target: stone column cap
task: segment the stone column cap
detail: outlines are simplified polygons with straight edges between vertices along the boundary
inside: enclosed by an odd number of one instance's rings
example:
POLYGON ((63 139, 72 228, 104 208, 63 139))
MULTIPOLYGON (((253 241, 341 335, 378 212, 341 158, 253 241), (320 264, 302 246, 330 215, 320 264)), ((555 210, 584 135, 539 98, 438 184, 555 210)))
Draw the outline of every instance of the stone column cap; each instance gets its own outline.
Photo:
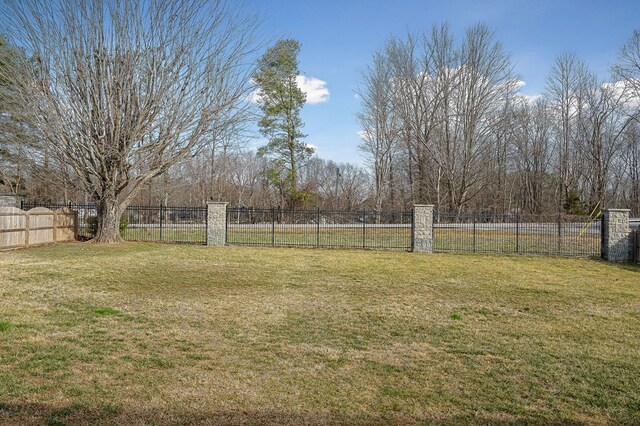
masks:
POLYGON ((219 202, 209 201, 208 200, 207 205, 227 205, 230 203, 226 202, 219 202))
POLYGON ((609 212, 630 212, 630 209, 622 208, 607 208, 603 210, 609 212))
POLYGON ((435 207, 435 205, 433 204, 413 204, 413 207, 435 207))

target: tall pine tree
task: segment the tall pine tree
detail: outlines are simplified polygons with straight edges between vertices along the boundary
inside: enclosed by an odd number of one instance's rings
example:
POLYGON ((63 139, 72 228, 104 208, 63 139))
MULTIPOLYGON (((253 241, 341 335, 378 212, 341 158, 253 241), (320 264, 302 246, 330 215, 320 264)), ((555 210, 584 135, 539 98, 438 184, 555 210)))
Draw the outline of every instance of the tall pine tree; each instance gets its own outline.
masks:
POLYGON ((306 96, 296 84, 299 73, 297 56, 300 50, 300 44, 297 40, 286 39, 279 41, 265 53, 259 61, 258 67, 252 78, 258 86, 259 102, 263 115, 259 123, 260 131, 270 141, 258 150, 259 154, 272 159, 272 165, 268 176, 271 182, 278 187, 288 206, 292 208, 300 206, 308 195, 298 189, 298 169, 313 155, 314 150, 302 141, 306 135, 301 132, 303 123, 300 117, 300 112, 306 100, 306 96))

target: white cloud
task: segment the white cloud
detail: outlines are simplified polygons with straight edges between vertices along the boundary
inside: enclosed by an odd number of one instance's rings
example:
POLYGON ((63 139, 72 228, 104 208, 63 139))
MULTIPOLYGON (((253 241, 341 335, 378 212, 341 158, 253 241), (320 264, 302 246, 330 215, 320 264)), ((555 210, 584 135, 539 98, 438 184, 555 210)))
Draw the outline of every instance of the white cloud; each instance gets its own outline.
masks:
POLYGON ((305 93, 307 98, 306 102, 310 104, 315 104, 328 102, 330 94, 325 81, 312 77, 307 77, 299 74, 296 78, 297 86, 305 93))
MULTIPOLYGON (((330 93, 325 81, 312 77, 307 77, 299 74, 296 78, 296 82, 299 89, 306 94, 306 104, 315 104, 324 103, 329 101, 330 93)), ((260 103, 261 99, 258 88, 248 95, 247 99, 252 103, 260 103)))
POLYGON ((262 100, 261 99, 258 88, 247 95, 247 100, 252 103, 256 104, 260 102, 262 100))
POLYGON ((366 130, 361 130, 357 132, 358 137, 362 140, 364 141, 368 141, 372 139, 372 137, 371 133, 366 130))
POLYGON ((526 85, 526 82, 522 80, 517 80, 514 84, 515 89, 517 89, 518 90, 526 85))
POLYGON ((541 94, 529 95, 518 93, 516 96, 525 102, 530 105, 535 103, 536 101, 542 97, 542 95, 541 94))
POLYGON ((525 102, 530 105, 534 103, 543 96, 541 94, 527 95, 519 92, 524 86, 526 86, 526 82, 522 80, 518 80, 514 82, 514 87, 518 92, 515 96, 519 99, 525 102))
POLYGON ((608 91, 615 97, 619 97, 625 106, 631 108, 638 108, 640 105, 640 96, 633 90, 637 85, 637 81, 630 81, 621 80, 611 83, 603 83, 601 86, 603 90, 608 91))

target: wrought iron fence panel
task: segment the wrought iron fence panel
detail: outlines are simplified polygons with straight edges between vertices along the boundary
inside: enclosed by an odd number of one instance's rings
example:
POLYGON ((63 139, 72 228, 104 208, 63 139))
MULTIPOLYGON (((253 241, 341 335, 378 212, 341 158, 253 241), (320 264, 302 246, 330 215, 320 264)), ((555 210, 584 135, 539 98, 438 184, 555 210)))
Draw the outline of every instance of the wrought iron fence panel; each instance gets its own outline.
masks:
POLYGON ((128 206, 123 215, 129 224, 121 232, 122 237, 127 240, 138 241, 155 241, 192 244, 206 244, 207 232, 206 233, 207 213, 206 207, 162 206, 128 206))
POLYGON ((443 252, 476 253, 512 253, 569 256, 599 256, 601 247, 601 220, 583 216, 557 215, 539 215, 464 213, 435 212, 433 234, 434 251, 443 252))
POLYGON ((238 208, 228 208, 227 213, 227 243, 239 245, 256 245, 341 248, 411 250, 411 235, 412 211, 400 212, 344 211, 276 209, 238 208))

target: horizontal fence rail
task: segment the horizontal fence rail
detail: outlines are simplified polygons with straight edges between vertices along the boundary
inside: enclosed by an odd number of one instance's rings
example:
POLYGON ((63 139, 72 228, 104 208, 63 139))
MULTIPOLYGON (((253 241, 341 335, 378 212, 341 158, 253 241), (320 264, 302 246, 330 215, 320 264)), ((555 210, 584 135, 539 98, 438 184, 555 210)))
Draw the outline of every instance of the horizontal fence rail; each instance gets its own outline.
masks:
POLYGON ((434 251, 441 252, 476 253, 506 253, 537 254, 567 256, 601 256, 601 220, 582 216, 556 215, 529 215, 511 214, 505 215, 470 213, 457 213, 435 212, 433 225, 434 251))
POLYGON ((338 211, 278 209, 238 208, 227 208, 227 243, 234 245, 252 245, 374 249, 411 250, 412 211, 382 212, 364 211, 338 211))
MULTIPOLYGON (((206 244, 207 207, 159 206, 128 206, 121 218, 121 235, 125 240, 136 241, 154 241, 193 244, 206 244)), ((47 204, 23 203, 23 209, 37 206, 57 209, 65 207, 78 212, 78 235, 85 238, 92 238, 92 223, 97 216, 97 208, 95 204, 91 203, 47 204)))

